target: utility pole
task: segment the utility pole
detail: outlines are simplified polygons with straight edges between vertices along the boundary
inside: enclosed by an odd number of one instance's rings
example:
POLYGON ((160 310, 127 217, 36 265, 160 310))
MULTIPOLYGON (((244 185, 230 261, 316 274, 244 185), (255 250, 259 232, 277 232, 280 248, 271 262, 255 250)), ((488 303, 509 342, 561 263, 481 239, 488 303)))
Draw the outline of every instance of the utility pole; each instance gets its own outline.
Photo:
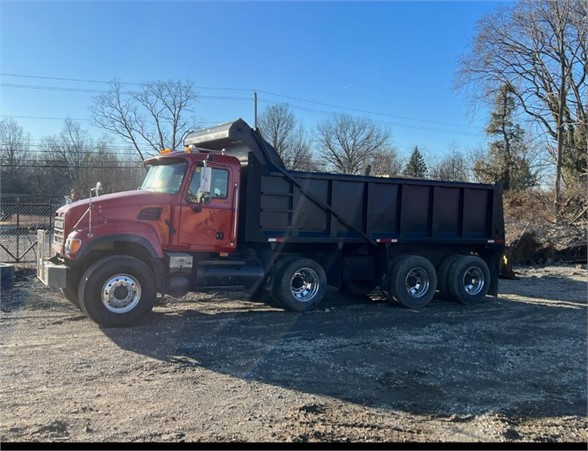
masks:
POLYGON ((257 114, 258 108, 258 98, 257 93, 258 92, 254 91, 254 127, 257 131, 258 125, 258 112, 257 114))

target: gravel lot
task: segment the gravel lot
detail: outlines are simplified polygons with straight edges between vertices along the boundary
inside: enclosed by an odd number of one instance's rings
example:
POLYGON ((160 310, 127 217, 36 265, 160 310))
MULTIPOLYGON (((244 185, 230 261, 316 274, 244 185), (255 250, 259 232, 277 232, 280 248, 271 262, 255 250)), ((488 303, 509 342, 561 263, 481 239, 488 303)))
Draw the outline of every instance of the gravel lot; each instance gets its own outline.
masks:
POLYGON ((437 299, 420 313, 389 304, 376 293, 369 299, 354 298, 332 289, 320 309, 303 314, 283 311, 260 302, 240 301, 238 294, 194 295, 179 299, 163 298, 147 322, 130 329, 100 329, 54 290, 46 288, 30 273, 21 273, 12 292, 3 294, 0 333, 0 432, 2 442, 355 442, 546 442, 583 444, 587 442, 587 269, 573 266, 550 267, 516 269, 522 280, 500 280, 500 298, 488 297, 481 305, 465 306, 437 299))

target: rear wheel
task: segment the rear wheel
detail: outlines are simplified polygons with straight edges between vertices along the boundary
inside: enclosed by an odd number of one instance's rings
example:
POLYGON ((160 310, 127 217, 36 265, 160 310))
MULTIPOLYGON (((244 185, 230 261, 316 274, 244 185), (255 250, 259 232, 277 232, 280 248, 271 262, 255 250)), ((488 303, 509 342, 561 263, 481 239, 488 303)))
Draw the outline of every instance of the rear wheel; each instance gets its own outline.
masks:
POLYGON ((306 311, 312 309, 323 300, 327 292, 327 280, 326 275, 322 267, 316 261, 306 258, 300 258, 286 262, 280 269, 277 274, 272 293, 275 299, 283 306, 289 309, 299 311, 306 311))
POLYGON ((385 296, 387 301, 391 303, 396 303, 396 301, 393 297, 390 291, 390 280, 389 275, 391 270, 394 266, 400 259, 405 256, 399 255, 395 255, 390 258, 388 262, 389 272, 383 275, 381 280, 380 287, 382 292, 385 296))
POLYGON ((449 291, 449 272, 452 266, 461 256, 459 255, 452 255, 445 258, 442 262, 439 268, 438 273, 438 289, 440 294, 442 298, 448 300, 452 299, 452 295, 449 291))
POLYGON ((393 266, 388 276, 389 290, 390 296, 406 307, 412 309, 420 309, 426 306, 432 300, 436 290, 437 280, 435 269, 431 262, 423 256, 407 256, 398 260, 393 266))
POLYGON ((449 271, 448 280, 448 290, 452 298, 464 304, 474 304, 483 300, 488 292, 490 284, 490 272, 487 265, 484 260, 477 256, 462 256, 453 263, 449 271))
POLYGON ((81 279, 78 294, 82 311, 91 319, 102 326, 111 327, 120 327, 132 325, 145 318, 154 306, 156 298, 155 278, 153 273, 147 265, 134 257, 126 256, 110 256, 99 260, 89 267, 84 273, 81 279))

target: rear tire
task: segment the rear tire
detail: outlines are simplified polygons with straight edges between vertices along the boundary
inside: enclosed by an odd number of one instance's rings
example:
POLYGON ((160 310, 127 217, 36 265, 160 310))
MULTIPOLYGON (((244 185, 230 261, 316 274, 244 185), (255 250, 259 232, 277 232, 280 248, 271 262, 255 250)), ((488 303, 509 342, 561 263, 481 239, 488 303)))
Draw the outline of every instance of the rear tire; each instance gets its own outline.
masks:
POLYGON ((445 258, 442 262, 439 268, 438 273, 438 289, 440 294, 443 299, 448 300, 454 299, 449 290, 449 272, 452 266, 461 256, 459 255, 452 255, 445 258))
POLYGON ((82 311, 91 319, 103 327, 122 327, 135 324, 146 317, 152 309, 156 300, 155 278, 151 269, 142 261, 130 256, 110 256, 98 260, 85 271, 80 282, 78 294, 82 311))
POLYGON ((381 290, 385 297, 387 301, 395 305, 397 302, 393 297, 390 291, 390 280, 389 275, 396 262, 397 262, 404 257, 401 255, 396 255, 391 257, 388 261, 388 265, 389 271, 385 274, 382 277, 380 285, 381 290))
POLYGON ((487 265, 484 260, 476 256, 462 256, 452 264, 448 277, 448 287, 451 297, 461 303, 466 304, 474 304, 478 303, 484 299, 488 292, 491 280, 490 277, 490 272, 487 265))
POLYGON ((279 281, 281 280, 281 276, 282 268, 287 264, 292 262, 296 260, 296 257, 290 256, 286 256, 277 259, 273 264, 272 272, 270 278, 270 283, 271 289, 269 290, 270 298, 268 304, 278 307, 285 307, 279 298, 278 289, 279 281))
POLYGON ((322 266, 313 260, 306 258, 300 258, 286 262, 280 269, 277 274, 272 293, 275 299, 283 306, 288 309, 298 311, 307 311, 315 307, 323 300, 327 292, 327 278, 322 266))
POLYGON ((437 278, 434 266, 427 258, 420 256, 407 256, 398 260, 392 268, 388 277, 389 288, 389 292, 392 297, 405 307, 416 310, 424 308, 433 298, 436 290, 437 278))

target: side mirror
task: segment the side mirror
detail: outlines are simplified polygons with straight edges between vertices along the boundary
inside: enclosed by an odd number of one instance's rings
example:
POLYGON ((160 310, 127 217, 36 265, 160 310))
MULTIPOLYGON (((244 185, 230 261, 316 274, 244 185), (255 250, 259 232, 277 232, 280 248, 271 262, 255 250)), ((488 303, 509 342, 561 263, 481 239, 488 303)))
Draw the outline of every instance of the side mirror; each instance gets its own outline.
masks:
POLYGON ((211 182, 212 170, 209 166, 205 166, 201 168, 200 178, 201 176, 200 182, 200 186, 199 191, 203 192, 204 193, 210 193, 211 187, 211 182))
POLYGON ((97 195, 95 196, 100 196, 100 195, 102 191, 102 186, 101 182, 97 182, 95 187, 90 189, 90 199, 92 196, 92 192, 93 192, 97 195))

